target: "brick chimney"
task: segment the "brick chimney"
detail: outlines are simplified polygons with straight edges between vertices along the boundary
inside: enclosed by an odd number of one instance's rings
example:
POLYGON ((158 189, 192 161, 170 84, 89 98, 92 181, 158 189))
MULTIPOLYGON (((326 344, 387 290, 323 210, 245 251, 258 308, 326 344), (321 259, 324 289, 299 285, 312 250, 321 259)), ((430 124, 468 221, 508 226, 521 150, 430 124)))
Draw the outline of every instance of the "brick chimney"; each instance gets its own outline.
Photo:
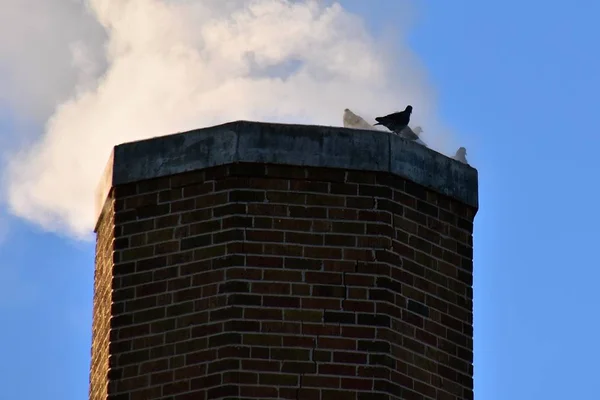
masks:
POLYGON ((390 133, 330 127, 239 122, 115 146, 99 189, 92 353, 89 396, 91 400, 325 399, 344 400, 412 399, 473 400, 472 229, 478 205, 477 170, 390 133))

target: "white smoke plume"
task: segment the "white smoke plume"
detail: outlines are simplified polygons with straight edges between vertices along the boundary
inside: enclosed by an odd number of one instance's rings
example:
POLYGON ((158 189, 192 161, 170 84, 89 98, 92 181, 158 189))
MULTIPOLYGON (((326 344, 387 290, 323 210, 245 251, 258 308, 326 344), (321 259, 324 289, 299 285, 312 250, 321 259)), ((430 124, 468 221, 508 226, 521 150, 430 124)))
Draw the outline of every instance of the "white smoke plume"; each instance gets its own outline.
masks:
POLYGON ((405 42, 406 32, 397 30, 398 40, 391 48, 389 40, 375 39, 366 29, 361 18, 346 11, 339 2, 273 0, 34 0, 3 0, 14 14, 39 7, 49 13, 36 13, 42 32, 24 34, 25 43, 18 44, 25 55, 0 51, 0 75, 10 76, 11 90, 4 98, 21 116, 47 119, 43 132, 11 152, 5 173, 5 197, 12 213, 35 223, 46 229, 79 238, 90 238, 94 222, 94 192, 112 147, 117 144, 241 119, 342 126, 341 114, 346 107, 358 112, 369 121, 378 116, 401 110, 409 103, 414 106, 413 123, 425 127, 424 135, 430 144, 440 143, 448 133, 435 117, 435 96, 417 59, 405 42), (42 56, 35 53, 42 45, 35 40, 46 41, 52 45, 42 56))

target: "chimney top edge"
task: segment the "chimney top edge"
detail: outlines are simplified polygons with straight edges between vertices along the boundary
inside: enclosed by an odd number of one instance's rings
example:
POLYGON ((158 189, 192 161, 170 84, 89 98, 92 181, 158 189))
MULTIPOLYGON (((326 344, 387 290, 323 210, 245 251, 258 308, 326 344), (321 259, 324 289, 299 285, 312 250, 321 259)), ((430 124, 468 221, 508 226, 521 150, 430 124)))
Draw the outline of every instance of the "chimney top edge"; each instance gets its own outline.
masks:
POLYGON ((113 186, 238 162, 278 164, 309 167, 322 167, 392 173, 456 199, 472 207, 478 208, 478 175, 477 170, 421 145, 402 138, 390 132, 352 129, 340 127, 257 122, 240 120, 210 127, 120 144, 114 147, 96 192, 96 218, 99 218, 108 195, 113 186))

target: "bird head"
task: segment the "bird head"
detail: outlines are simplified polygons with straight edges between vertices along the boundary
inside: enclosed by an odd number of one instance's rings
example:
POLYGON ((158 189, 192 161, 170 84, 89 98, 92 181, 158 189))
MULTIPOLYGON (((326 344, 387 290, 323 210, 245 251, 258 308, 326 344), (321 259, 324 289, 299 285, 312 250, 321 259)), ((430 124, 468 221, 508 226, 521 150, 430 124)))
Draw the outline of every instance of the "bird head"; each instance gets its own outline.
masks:
POLYGON ((405 112, 412 113, 412 110, 414 108, 410 105, 409 105, 405 108, 405 112))
POLYGON ((343 110, 345 111, 343 112, 349 112, 351 111, 347 108, 343 110))
POLYGON ((456 155, 458 156, 463 155, 461 156, 466 156, 467 152, 466 153, 466 149, 465 147, 461 147, 457 150, 456 155))

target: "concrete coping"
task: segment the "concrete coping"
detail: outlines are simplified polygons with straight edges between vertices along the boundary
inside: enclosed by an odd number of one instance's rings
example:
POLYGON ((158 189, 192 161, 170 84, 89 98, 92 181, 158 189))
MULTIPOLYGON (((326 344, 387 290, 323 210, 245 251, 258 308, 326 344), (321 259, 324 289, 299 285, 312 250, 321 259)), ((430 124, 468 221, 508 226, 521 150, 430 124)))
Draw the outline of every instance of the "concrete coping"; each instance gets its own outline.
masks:
POLYGON ((96 220, 100 217, 105 202, 112 188, 117 185, 182 173, 227 164, 242 162, 280 164, 298 166, 335 168, 392 173, 460 201, 478 209, 478 173, 476 169, 416 143, 402 138, 390 132, 326 126, 269 123, 248 121, 236 121, 215 126, 133 142, 121 144, 114 147, 96 192, 96 220))

